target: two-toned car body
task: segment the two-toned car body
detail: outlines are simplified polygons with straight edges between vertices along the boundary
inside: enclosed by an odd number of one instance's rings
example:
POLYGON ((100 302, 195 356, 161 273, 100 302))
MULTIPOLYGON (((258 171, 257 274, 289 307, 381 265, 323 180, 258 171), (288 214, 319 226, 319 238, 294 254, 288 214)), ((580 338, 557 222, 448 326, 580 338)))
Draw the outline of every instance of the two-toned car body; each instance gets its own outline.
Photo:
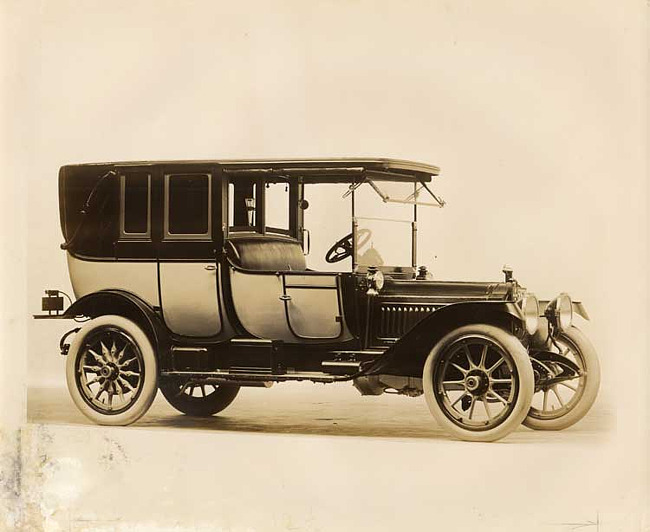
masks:
POLYGON ((61 339, 62 350, 67 356, 67 381, 73 400, 86 416, 101 424, 129 424, 145 414, 159 387, 172 406, 189 415, 211 415, 231 404, 241 387, 304 380, 326 383, 351 380, 363 395, 377 395, 386 391, 416 396, 424 393, 433 415, 454 437, 485 441, 501 438, 523 423, 536 429, 560 429, 577 422, 593 404, 599 385, 598 361, 590 343, 572 324, 574 313, 588 318, 584 308, 564 294, 542 305, 505 270, 505 280, 490 283, 436 281, 417 261, 417 209, 445 205, 430 185, 439 172, 436 166, 388 159, 143 162, 67 165, 59 173, 60 221, 75 300, 64 312, 59 291, 48 290, 42 317, 88 320, 61 339), (311 239, 304 215, 321 186, 343 186, 342 203, 331 204, 332 217, 350 216, 349 233, 330 247, 326 263, 347 262, 347 271, 317 271, 306 266, 311 239), (359 214, 361 192, 409 214, 409 219, 383 220, 359 214), (399 197, 388 193, 386 187, 396 185, 409 192, 399 197), (385 221, 399 225, 401 238, 382 225, 385 221), (393 247, 408 250, 395 260, 393 247), (382 250, 376 245, 382 238, 389 244, 382 250))

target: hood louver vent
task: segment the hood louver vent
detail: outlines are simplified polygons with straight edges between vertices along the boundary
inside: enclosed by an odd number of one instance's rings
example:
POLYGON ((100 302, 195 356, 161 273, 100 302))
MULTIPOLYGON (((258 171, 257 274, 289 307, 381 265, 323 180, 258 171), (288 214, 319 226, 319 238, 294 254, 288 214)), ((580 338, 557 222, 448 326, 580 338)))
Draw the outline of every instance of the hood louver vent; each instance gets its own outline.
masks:
POLYGON ((393 339, 401 337, 416 324, 427 316, 431 314, 437 309, 432 305, 400 304, 383 304, 380 308, 379 328, 377 336, 381 339, 393 339))

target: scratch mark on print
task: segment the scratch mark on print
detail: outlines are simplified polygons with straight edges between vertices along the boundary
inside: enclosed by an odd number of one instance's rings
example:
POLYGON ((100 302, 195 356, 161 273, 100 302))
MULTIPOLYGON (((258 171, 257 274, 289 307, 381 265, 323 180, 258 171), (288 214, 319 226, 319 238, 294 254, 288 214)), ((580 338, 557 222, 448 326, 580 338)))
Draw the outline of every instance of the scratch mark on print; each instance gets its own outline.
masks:
POLYGON ((4 508, 2 521, 0 521, 0 525, 10 529, 17 528, 21 515, 21 500, 22 482, 21 433, 18 429, 14 435, 5 430, 0 435, 0 441, 5 448, 0 456, 0 497, 1 503, 0 508, 4 508))
POLYGON ((100 458, 100 460, 105 469, 109 470, 120 464, 127 464, 129 461, 127 454, 120 443, 107 436, 104 436, 104 444, 105 449, 100 458))

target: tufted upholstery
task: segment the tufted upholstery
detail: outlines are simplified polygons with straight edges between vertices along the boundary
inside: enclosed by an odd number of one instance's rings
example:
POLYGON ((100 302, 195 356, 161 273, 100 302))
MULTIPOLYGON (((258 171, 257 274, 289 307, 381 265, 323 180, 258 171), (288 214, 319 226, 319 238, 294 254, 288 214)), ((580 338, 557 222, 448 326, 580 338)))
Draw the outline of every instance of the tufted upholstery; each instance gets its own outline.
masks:
POLYGON ((273 237, 235 237, 226 241, 226 251, 229 258, 235 265, 244 269, 282 271, 286 270, 301 271, 306 270, 306 263, 301 246, 298 241, 273 237))

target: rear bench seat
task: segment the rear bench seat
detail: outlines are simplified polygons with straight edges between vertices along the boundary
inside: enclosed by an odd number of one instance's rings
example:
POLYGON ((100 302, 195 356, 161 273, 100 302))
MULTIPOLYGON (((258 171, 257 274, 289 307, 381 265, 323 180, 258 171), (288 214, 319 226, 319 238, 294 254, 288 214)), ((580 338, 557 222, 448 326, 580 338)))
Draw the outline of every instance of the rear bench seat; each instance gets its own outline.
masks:
POLYGON ((306 265, 305 257, 298 241, 278 237, 266 236, 247 236, 245 237, 234 237, 226 240, 226 252, 228 257, 235 266, 248 270, 273 271, 306 271, 306 265))

